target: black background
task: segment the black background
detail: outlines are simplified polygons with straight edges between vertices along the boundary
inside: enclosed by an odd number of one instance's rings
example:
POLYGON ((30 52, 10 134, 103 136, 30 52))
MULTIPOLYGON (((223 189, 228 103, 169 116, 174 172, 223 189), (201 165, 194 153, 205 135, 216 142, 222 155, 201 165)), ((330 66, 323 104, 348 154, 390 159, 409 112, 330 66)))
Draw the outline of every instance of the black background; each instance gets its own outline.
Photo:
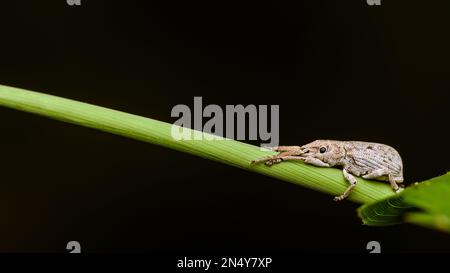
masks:
MULTIPOLYGON (((396 147, 403 157, 406 181, 418 181, 445 173, 449 165, 448 131, 450 3, 446 1, 383 1, 382 6, 368 6, 364 0, 340 1, 277 1, 262 3, 218 1, 193 2, 83 1, 81 7, 70 7, 63 1, 3 1, 0 6, 0 83, 84 101, 173 123, 170 112, 175 104, 193 104, 193 96, 203 96, 203 104, 280 104, 280 144, 297 145, 324 138, 382 142, 396 147)), ((64 252, 67 241, 78 240, 85 252, 224 253, 364 252, 367 241, 379 240, 383 252, 450 252, 450 235, 410 225, 379 228, 362 226, 354 210, 359 206, 350 202, 335 203, 330 196, 266 177, 159 147, 1 107, 0 210, 0 251, 29 252, 64 252)))

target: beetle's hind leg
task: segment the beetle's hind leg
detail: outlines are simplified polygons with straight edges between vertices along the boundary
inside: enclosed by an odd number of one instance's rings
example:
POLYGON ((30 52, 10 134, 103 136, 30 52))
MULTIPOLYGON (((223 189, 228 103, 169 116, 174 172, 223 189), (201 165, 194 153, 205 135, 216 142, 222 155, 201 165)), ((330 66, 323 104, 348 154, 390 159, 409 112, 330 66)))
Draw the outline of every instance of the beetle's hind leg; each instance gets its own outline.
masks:
POLYGON ((367 174, 362 176, 363 178, 368 179, 376 179, 382 177, 388 177, 388 181, 390 182, 392 188, 395 192, 399 192, 400 190, 400 188, 395 179, 390 173, 388 169, 382 168, 384 169, 378 169, 371 172, 367 174))
POLYGON ((400 187, 397 183, 397 182, 394 177, 390 174, 388 175, 389 181, 393 190, 397 193, 399 193, 402 189, 403 191, 404 186, 402 184, 400 187))

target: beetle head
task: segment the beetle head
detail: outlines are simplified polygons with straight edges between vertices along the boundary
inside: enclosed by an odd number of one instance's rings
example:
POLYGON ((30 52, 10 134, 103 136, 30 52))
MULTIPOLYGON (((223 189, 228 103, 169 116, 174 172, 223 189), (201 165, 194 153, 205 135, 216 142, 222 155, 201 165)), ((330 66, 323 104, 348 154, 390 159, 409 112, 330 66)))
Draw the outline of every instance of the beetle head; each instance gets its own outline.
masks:
POLYGON ((338 165, 341 163, 345 156, 345 151, 341 141, 325 140, 316 140, 301 147, 302 152, 301 156, 306 157, 311 157, 316 158, 322 161, 331 165, 331 166, 338 165))

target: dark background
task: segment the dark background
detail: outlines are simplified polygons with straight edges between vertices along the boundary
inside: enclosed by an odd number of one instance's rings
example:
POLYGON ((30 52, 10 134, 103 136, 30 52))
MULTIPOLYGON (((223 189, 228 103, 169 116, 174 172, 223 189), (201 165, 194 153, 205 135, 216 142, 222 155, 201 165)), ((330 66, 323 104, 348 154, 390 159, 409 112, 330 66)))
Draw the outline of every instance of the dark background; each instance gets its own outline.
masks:
MULTIPOLYGON (((203 104, 280 104, 280 144, 297 145, 324 138, 381 142, 396 147, 403 157, 406 181, 418 181, 442 174, 449 170, 449 136, 448 132, 450 3, 446 1, 383 1, 381 6, 368 6, 365 0, 341 1, 281 1, 250 3, 222 1, 153 3, 149 1, 82 1, 81 7, 71 7, 62 1, 3 1, 0 6, 0 83, 84 101, 173 123, 170 112, 175 104, 193 104, 193 96, 203 96, 203 104)), ((379 240, 383 252, 450 252, 450 235, 410 225, 379 228, 362 226, 354 211, 359 205, 349 202, 335 203, 330 196, 256 174, 159 147, 1 107, 0 210, 0 251, 29 252, 64 252, 67 241, 78 240, 84 252, 227 253, 364 252, 367 241, 379 240)))

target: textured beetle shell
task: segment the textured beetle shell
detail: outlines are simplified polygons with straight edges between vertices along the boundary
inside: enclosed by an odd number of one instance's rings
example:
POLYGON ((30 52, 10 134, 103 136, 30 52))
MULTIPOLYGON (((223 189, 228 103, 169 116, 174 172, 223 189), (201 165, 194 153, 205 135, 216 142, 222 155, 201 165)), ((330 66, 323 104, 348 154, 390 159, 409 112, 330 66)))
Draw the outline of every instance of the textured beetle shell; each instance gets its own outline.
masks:
MULTIPOLYGON (((356 141, 343 141, 342 144, 346 152, 341 164, 349 169, 350 172, 358 176, 364 175, 373 170, 384 168, 388 169, 390 174, 394 177, 396 182, 403 182, 403 167, 402 160, 398 152, 393 148, 384 144, 366 142, 356 141)), ((388 177, 380 177, 379 180, 384 180, 388 181, 388 177)))

